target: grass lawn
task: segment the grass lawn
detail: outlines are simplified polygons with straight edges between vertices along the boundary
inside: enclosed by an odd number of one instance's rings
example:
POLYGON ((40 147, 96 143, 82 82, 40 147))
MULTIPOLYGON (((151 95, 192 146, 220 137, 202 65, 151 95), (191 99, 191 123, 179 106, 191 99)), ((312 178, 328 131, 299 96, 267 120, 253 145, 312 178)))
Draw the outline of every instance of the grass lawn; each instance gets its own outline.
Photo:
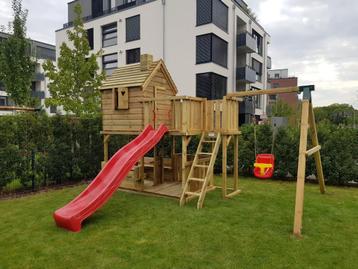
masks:
POLYGON ((241 187, 243 193, 231 200, 221 200, 220 190, 207 194, 204 210, 199 211, 195 209, 197 203, 193 202, 181 209, 175 199, 157 198, 131 193, 117 192, 109 202, 86 222, 81 233, 75 234, 55 227, 52 216, 54 210, 64 205, 80 192, 85 186, 77 187, 40 194, 15 200, 0 201, 0 268, 141 268, 176 268, 180 269, 197 268, 357 268, 358 260, 358 189, 351 189, 328 187, 327 195, 320 195, 318 186, 306 185, 303 239, 298 241, 292 235, 295 183, 241 179, 241 187))

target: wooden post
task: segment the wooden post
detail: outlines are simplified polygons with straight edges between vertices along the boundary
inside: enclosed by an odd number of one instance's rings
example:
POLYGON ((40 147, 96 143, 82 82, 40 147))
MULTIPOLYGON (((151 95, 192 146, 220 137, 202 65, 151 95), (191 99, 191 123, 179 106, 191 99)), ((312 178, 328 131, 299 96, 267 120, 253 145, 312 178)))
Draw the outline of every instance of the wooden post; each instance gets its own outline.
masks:
MULTIPOLYGON (((320 189, 320 191, 323 195, 326 191, 324 177, 321 159, 320 150, 319 150, 313 154, 315 161, 316 168, 317 172, 317 176, 319 181, 320 189)), ((309 116, 310 132, 311 136, 312 144, 315 147, 319 147, 318 137, 317 132, 313 107, 311 102, 309 109, 309 116)))
POLYGON ((223 198, 225 198, 227 194, 227 141, 228 143, 227 135, 224 135, 222 138, 222 194, 223 198))
POLYGON ((239 152, 238 154, 239 146, 239 135, 235 135, 234 138, 234 189, 235 191, 238 190, 239 180, 239 152))
POLYGON ((182 136, 182 162, 181 167, 182 175, 182 187, 184 188, 187 179, 186 176, 186 169, 187 157, 187 153, 188 137, 186 136, 182 136))
POLYGON ((104 135, 104 161, 102 163, 102 169, 107 162, 108 162, 109 158, 109 145, 110 135, 104 135))
POLYGON ((302 222, 303 211, 304 201, 304 192, 305 178, 306 158, 307 142, 308 128, 309 108, 310 104, 309 100, 302 100, 302 104, 301 127, 300 138, 299 154, 297 176, 296 197, 295 207, 294 228, 293 233, 297 236, 301 236, 302 222))
POLYGON ((140 164, 140 175, 139 173, 141 183, 144 184, 144 180, 145 166, 145 161, 144 156, 142 159, 141 157, 140 164))

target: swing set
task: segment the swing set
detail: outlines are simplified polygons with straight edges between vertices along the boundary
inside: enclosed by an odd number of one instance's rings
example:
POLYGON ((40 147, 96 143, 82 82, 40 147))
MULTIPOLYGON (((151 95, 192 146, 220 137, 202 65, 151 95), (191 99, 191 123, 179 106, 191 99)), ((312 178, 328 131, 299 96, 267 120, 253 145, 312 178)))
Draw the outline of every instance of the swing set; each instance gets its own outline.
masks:
MULTIPOLYGON (((312 102, 312 97, 311 93, 315 90, 314 84, 308 86, 295 87, 264 90, 259 90, 243 92, 230 93, 228 96, 237 98, 261 95, 268 95, 286 93, 299 93, 303 94, 302 101, 302 105, 300 129, 300 137, 299 150, 297 174, 296 193, 295 205, 294 226, 293 233, 300 238, 301 234, 303 210, 304 204, 304 193, 306 166, 307 157, 314 156, 318 180, 319 182, 320 191, 323 195, 326 191, 325 182, 324 178, 320 152, 321 146, 319 145, 314 113, 312 102), (313 148, 307 150, 308 142, 308 134, 309 130, 313 148)), ((274 168, 273 164, 271 168, 274 168)), ((259 169, 261 169, 259 164, 259 169)))

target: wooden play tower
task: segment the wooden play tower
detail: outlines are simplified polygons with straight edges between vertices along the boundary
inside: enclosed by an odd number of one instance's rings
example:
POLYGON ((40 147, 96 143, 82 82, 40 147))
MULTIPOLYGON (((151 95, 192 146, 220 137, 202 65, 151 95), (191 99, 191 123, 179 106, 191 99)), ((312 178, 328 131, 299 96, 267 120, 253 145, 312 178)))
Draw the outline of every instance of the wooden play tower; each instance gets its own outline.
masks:
POLYGON ((119 68, 106 80, 101 88, 102 102, 104 146, 104 164, 109 159, 108 146, 111 137, 121 135, 137 135, 149 124, 156 128, 161 124, 165 124, 169 130, 171 156, 166 159, 156 147, 152 157, 145 157, 138 163, 122 185, 122 188, 178 198, 181 206, 193 199, 197 199, 197 209, 202 208, 207 192, 221 187, 223 198, 230 198, 240 193, 239 186, 238 165, 239 135, 239 102, 243 97, 264 94, 274 94, 286 92, 297 92, 304 91, 304 97, 302 111, 302 121, 296 201, 295 226, 294 231, 298 236, 301 232, 302 221, 304 179, 306 156, 314 155, 316 162, 321 191, 324 192, 324 182, 316 130, 310 94, 313 87, 280 89, 232 93, 219 100, 209 100, 202 98, 183 96, 177 96, 177 88, 162 60, 154 61, 152 55, 142 55, 140 63, 129 65, 119 68), (221 147, 222 156, 222 175, 221 186, 216 186, 214 178, 214 165, 221 147), (228 185, 227 168, 227 154, 229 145, 234 147, 233 172, 233 183, 228 185), (194 155, 188 154, 188 146, 195 136, 200 138, 194 155), (310 123, 314 148, 307 151, 307 142, 308 122, 310 123), (176 152, 176 145, 181 140, 181 152, 176 152))

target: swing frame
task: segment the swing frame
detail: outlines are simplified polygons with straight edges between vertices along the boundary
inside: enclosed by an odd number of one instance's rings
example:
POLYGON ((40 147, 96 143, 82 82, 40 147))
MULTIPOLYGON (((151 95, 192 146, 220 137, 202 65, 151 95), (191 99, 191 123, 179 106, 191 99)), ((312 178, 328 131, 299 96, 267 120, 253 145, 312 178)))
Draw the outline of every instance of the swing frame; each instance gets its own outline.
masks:
POLYGON ((320 151, 321 147, 318 140, 317 130, 312 102, 312 93, 315 89, 315 85, 308 85, 308 86, 281 88, 265 90, 257 90, 246 92, 237 92, 228 94, 229 97, 243 97, 263 95, 268 95, 284 93, 292 93, 303 94, 300 129, 300 138, 298 162, 297 173, 296 193, 295 204, 294 217, 293 234, 298 237, 302 237, 302 224, 304 204, 304 192, 306 168, 306 164, 307 158, 313 155, 315 162, 318 180, 321 194, 325 194, 326 190, 323 170, 320 151), (313 148, 307 150, 308 140, 308 133, 309 131, 313 148))

